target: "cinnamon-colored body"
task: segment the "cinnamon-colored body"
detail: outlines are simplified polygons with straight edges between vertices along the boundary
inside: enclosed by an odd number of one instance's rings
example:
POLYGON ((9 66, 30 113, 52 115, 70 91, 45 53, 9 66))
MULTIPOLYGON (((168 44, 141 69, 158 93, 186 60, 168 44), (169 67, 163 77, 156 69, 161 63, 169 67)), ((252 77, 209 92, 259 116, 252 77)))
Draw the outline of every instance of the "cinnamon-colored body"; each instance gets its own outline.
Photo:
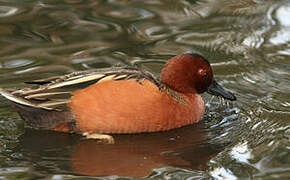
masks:
POLYGON ((161 91, 153 84, 147 80, 143 80, 139 83, 135 80, 124 80, 120 81, 106 81, 95 84, 74 93, 69 104, 72 112, 76 118, 76 126, 81 132, 98 133, 132 133, 145 132, 162 131, 171 129, 198 122, 204 113, 204 102, 198 94, 178 94, 182 100, 175 99, 166 91, 161 91))

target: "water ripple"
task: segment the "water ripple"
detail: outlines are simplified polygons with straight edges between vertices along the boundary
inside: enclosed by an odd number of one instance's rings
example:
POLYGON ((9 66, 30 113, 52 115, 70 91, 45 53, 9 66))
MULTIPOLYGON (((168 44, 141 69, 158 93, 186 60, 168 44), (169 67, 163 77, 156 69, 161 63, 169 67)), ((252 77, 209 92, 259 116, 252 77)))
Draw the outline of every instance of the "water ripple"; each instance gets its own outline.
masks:
POLYGON ((144 19, 153 18, 154 16, 154 14, 150 13, 150 12, 143 9, 131 8, 123 8, 120 10, 121 9, 114 11, 105 12, 104 15, 107 16, 119 19, 121 19, 129 21, 143 20, 144 19))
POLYGON ((33 63, 34 62, 28 59, 13 59, 15 60, 11 60, 0 63, 0 69, 3 68, 16 68, 26 66, 33 63))
POLYGON ((18 10, 19 12, 18 8, 14 7, 4 6, 0 6, 0 18, 4 18, 6 17, 15 15, 19 13, 18 10))

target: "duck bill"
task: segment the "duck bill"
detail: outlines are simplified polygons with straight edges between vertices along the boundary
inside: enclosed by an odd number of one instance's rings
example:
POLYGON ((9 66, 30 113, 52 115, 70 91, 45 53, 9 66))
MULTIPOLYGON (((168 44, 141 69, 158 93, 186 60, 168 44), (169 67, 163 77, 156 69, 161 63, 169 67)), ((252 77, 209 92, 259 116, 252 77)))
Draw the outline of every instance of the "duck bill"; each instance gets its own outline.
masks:
POLYGON ((224 98, 225 99, 232 100, 230 101, 235 101, 236 99, 235 95, 232 93, 226 90, 221 86, 214 80, 210 86, 208 87, 207 91, 208 93, 216 96, 220 96, 224 98))

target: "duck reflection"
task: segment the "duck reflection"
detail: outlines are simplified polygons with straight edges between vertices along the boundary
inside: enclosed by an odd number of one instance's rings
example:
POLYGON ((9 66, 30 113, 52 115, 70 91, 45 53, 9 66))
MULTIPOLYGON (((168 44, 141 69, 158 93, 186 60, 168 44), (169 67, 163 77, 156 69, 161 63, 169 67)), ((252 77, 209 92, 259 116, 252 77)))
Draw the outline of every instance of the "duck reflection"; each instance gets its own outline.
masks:
POLYGON ((142 177, 147 176, 151 173, 153 168, 168 166, 178 167, 188 169, 198 169, 202 170, 206 168, 206 164, 209 159, 222 150, 222 148, 215 145, 206 144, 207 134, 204 129, 204 124, 200 123, 193 125, 165 132, 153 133, 148 133, 133 135, 114 135, 115 140, 115 144, 99 144, 94 140, 87 140, 77 135, 70 135, 68 134, 45 131, 27 130, 25 134, 20 138, 20 143, 17 151, 22 153, 24 158, 29 161, 35 162, 47 161, 49 160, 56 164, 62 172, 94 176, 103 176, 114 175, 134 177, 142 177))

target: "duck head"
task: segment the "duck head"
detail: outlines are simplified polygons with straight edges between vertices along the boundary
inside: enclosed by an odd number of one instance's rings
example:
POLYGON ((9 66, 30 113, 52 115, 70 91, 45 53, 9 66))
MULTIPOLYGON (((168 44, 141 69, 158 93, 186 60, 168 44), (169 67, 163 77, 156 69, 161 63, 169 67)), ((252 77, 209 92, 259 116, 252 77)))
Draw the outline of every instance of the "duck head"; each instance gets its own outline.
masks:
POLYGON ((212 69, 209 62, 201 56, 197 54, 192 54, 188 53, 186 54, 178 55, 168 60, 164 68, 162 69, 161 78, 162 83, 174 90, 181 93, 196 93, 200 94, 206 92, 213 95, 222 97, 226 99, 234 101, 236 98, 234 94, 226 90, 215 81, 212 69))

